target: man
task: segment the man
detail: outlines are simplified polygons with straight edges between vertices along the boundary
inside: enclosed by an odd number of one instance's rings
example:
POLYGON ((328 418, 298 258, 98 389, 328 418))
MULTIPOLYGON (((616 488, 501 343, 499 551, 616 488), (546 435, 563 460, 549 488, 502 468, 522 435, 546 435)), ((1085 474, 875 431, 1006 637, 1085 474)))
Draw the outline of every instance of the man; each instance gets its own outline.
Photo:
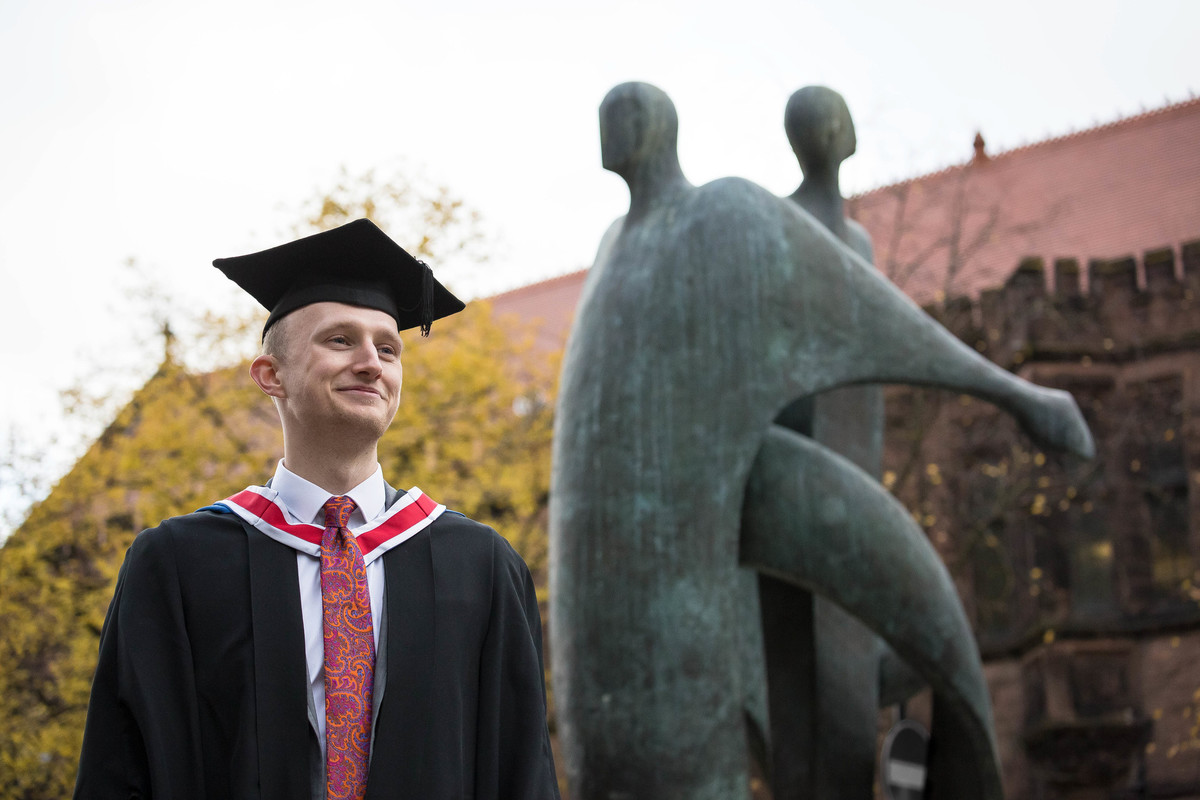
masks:
POLYGON ((366 219, 269 250, 213 263, 271 311, 250 377, 276 404, 284 434, 284 456, 268 486, 253 487, 193 514, 172 518, 138 536, 129 551, 103 628, 75 794, 77 798, 478 798, 524 800, 558 796, 547 730, 539 615, 529 570, 497 533, 431 500, 416 488, 402 494, 385 483, 377 459, 377 442, 395 415, 402 386, 400 331, 455 313, 464 307, 429 272, 366 219))

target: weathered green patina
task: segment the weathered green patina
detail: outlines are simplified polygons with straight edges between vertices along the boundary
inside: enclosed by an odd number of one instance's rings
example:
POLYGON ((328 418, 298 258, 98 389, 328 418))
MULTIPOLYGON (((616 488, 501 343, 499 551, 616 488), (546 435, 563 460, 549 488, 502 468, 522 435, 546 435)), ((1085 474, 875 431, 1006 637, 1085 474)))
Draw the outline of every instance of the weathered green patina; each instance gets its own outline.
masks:
POLYGON ((862 470, 810 440, 774 425, 778 413, 797 399, 851 384, 893 382, 941 386, 983 397, 1010 411, 1040 444, 1090 455, 1093 443, 1073 400, 1065 393, 1034 386, 992 365, 939 326, 805 211, 743 179, 724 179, 695 188, 682 176, 675 149, 677 119, 669 97, 645 83, 615 87, 601 106, 602 163, 629 183, 630 211, 607 232, 584 289, 565 359, 556 422, 551 510, 551 624, 558 722, 574 797, 724 800, 748 795, 746 715, 763 697, 743 625, 751 598, 741 563, 828 597, 896 648, 938 692, 934 724, 961 731, 954 755, 966 752, 941 790, 971 780, 975 797, 1001 797, 978 656, 943 567, 896 503, 862 470))

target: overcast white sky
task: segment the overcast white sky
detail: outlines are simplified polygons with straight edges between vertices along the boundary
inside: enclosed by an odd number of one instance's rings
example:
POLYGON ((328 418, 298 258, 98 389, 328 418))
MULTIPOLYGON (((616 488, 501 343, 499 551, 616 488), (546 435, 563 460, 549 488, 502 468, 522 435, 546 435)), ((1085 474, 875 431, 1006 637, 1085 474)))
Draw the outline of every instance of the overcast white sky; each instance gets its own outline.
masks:
POLYGON ((57 425, 57 391, 100 364, 127 368, 119 356, 137 333, 113 286, 130 256, 155 270, 167 288, 198 304, 225 302, 226 288, 210 261, 282 242, 301 202, 332 183, 342 165, 353 171, 403 162, 450 188, 480 211, 495 239, 488 275, 454 287, 470 298, 588 266, 604 228, 628 206, 622 180, 600 168, 596 108, 610 87, 627 80, 649 80, 670 94, 679 110, 681 164, 694 184, 738 174, 785 195, 801 177, 782 130, 782 110, 792 90, 818 82, 843 92, 857 121, 859 152, 842 170, 846 194, 964 161, 979 129, 993 152, 1186 98, 1200 87, 1200 3, 1183 0, 1017 1, 979 6, 960 2, 693 0, 388 2, 92 0, 0 0, 0 274, 2 281, 0 435, 15 426, 22 440, 35 443, 57 425))

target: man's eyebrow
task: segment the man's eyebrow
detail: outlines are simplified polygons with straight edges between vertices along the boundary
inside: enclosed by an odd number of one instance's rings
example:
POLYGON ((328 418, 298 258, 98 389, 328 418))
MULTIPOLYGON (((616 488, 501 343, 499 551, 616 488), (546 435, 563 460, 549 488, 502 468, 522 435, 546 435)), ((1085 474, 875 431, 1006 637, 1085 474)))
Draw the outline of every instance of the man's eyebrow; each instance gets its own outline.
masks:
POLYGON ((379 340, 389 339, 399 344, 403 344, 402 339, 399 332, 386 328, 375 328, 370 324, 366 324, 349 318, 344 319, 335 319, 314 329, 314 335, 324 335, 338 329, 343 329, 357 333, 367 333, 379 340))
POLYGON ((317 334, 323 334, 339 328, 344 328, 348 329, 352 328, 357 329, 363 327, 349 318, 343 319, 336 318, 320 325, 314 329, 317 334))

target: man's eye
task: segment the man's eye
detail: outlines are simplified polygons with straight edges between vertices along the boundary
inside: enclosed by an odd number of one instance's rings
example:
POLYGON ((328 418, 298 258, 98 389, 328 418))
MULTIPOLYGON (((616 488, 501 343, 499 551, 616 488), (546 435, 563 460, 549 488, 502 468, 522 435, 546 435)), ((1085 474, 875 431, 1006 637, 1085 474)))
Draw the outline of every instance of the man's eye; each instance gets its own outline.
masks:
POLYGON ((388 345, 384 345, 379 348, 379 350, 382 354, 390 356, 395 356, 398 351, 394 346, 388 345))
POLYGON ((329 341, 336 344, 348 344, 349 342, 348 337, 341 335, 338 335, 331 337, 329 341))

